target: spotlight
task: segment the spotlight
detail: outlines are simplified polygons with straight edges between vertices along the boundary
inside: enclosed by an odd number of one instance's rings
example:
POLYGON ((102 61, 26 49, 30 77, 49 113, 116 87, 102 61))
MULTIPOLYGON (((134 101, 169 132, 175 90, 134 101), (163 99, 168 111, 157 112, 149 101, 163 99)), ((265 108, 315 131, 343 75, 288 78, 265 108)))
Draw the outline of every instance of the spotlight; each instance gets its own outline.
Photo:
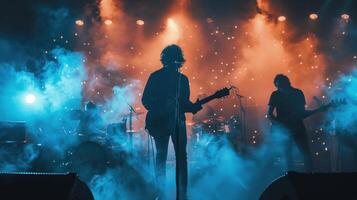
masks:
POLYGON ((347 14, 342 14, 341 17, 343 20, 347 20, 351 17, 347 14))
POLYGON ((142 26, 146 23, 142 20, 140 19, 136 21, 136 24, 140 26, 142 26))
POLYGON ((107 18, 104 22, 104 24, 109 26, 110 25, 113 23, 112 20, 108 19, 107 18))
POLYGON ((181 36, 181 30, 179 24, 176 23, 174 19, 170 18, 167 19, 167 24, 166 29, 164 34, 164 38, 166 43, 177 43, 181 36))
POLYGON ((78 26, 83 26, 84 25, 84 21, 79 19, 75 21, 75 24, 78 26))
POLYGON ((311 20, 315 20, 318 19, 318 15, 315 13, 313 13, 309 15, 309 17, 311 20))
POLYGON ((34 94, 28 93, 30 94, 25 95, 25 102, 28 104, 33 104, 36 100, 36 96, 34 94))
POLYGON ((168 18, 167 23, 168 21, 168 26, 172 28, 177 28, 178 26, 176 22, 171 18, 168 18))
POLYGON ((281 22, 286 21, 286 17, 284 16, 279 16, 278 18, 278 22, 279 21, 281 22))

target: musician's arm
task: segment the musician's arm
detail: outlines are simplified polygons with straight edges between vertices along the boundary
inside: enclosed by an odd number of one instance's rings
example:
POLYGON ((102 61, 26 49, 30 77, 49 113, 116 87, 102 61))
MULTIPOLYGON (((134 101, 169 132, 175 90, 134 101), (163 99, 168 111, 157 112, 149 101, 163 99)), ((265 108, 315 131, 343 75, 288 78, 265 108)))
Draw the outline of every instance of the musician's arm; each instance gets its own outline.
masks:
POLYGON ((267 117, 270 121, 274 122, 277 119, 274 113, 274 111, 276 107, 276 94, 273 92, 270 97, 268 104, 267 113, 267 117))
POLYGON ((198 111, 202 109, 202 106, 191 102, 190 99, 190 88, 188 78, 184 76, 183 79, 182 85, 182 89, 183 107, 184 112, 189 112, 194 114, 198 112, 198 111))
POLYGON ((306 104, 305 97, 302 91, 301 94, 301 105, 300 109, 303 111, 300 113, 304 113, 302 115, 302 119, 306 118, 316 113, 324 110, 326 108, 324 107, 323 106, 316 109, 308 110, 306 110, 305 105, 306 104))
POLYGON ((274 114, 274 108, 275 110, 274 106, 268 105, 267 114, 267 118, 271 121, 276 121, 276 116, 274 114))
POLYGON ((154 89, 154 79, 151 74, 145 86, 142 98, 142 103, 144 107, 148 110, 153 110, 155 106, 155 97, 153 93, 154 89))
POLYGON ((306 118, 314 114, 325 110, 325 107, 323 106, 320 107, 315 109, 310 110, 306 110, 304 107, 304 110, 302 118, 306 118))

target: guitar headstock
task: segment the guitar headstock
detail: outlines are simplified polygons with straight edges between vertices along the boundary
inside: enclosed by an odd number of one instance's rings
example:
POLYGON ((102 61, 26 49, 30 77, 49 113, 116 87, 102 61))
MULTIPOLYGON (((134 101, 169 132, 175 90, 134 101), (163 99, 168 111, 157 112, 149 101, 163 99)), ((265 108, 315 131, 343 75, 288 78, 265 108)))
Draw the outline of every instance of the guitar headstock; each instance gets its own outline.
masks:
POLYGON ((322 101, 322 100, 315 96, 313 98, 320 108, 325 109, 332 108, 330 107, 334 108, 344 105, 348 104, 347 103, 346 99, 342 98, 344 99, 338 99, 330 101, 329 103, 324 105, 322 101))
POLYGON ((226 87, 217 91, 213 94, 214 98, 221 98, 229 95, 230 93, 231 88, 228 88, 226 87))
POLYGON ((334 107, 332 108, 338 107, 342 105, 346 105, 347 103, 346 99, 339 99, 335 100, 332 100, 328 105, 327 103, 328 107, 334 107))

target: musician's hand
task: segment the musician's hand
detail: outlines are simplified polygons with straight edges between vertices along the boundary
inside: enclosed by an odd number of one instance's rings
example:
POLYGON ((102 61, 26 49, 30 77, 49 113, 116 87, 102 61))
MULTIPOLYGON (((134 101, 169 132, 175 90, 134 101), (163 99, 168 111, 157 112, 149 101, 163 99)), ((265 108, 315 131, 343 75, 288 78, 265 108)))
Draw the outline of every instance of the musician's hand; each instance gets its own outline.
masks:
POLYGON ((199 99, 197 99, 196 103, 193 104, 193 106, 192 113, 195 114, 202 109, 202 105, 199 103, 199 99))

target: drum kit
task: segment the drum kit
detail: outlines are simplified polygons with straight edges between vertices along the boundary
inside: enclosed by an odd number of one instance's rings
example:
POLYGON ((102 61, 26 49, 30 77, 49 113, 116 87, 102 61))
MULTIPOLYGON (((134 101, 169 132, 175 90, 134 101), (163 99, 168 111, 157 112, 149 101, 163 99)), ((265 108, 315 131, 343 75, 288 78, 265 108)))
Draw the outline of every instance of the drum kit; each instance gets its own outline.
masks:
POLYGON ((239 116, 233 115, 233 116, 226 118, 222 116, 219 117, 215 116, 207 118, 191 124, 192 128, 191 129, 190 146, 194 149, 198 148, 201 146, 220 145, 224 141, 228 141, 231 146, 235 149, 238 149, 238 141, 240 141, 244 134, 242 127, 242 121, 239 116))
POLYGON ((221 116, 218 117, 214 116, 212 117, 206 118, 200 121, 201 122, 193 123, 192 126, 192 132, 196 132, 212 134, 218 135, 221 134, 229 134, 233 132, 239 131, 241 124, 240 125, 241 122, 238 116, 232 116, 227 119, 225 117, 221 116))
MULTIPOLYGON (((141 132, 133 130, 133 118, 145 113, 142 112, 136 112, 132 106, 129 105, 129 112, 121 115, 122 121, 115 123, 108 124, 105 130, 101 130, 99 134, 94 134, 94 137, 85 137, 78 135, 79 138, 85 138, 80 140, 79 144, 70 149, 69 157, 68 159, 73 171, 86 173, 87 171, 92 172, 98 171, 99 173, 103 171, 103 169, 119 165, 127 160, 128 156, 132 156, 134 151, 133 136, 141 132), (89 170, 83 170, 84 166, 88 166, 89 170)), ((199 120, 198 122, 191 124, 192 132, 190 142, 197 143, 205 134, 209 134, 215 138, 210 143, 214 142, 217 138, 225 137, 230 140, 237 140, 237 135, 244 135, 245 130, 244 129, 244 116, 239 111, 238 115, 235 115, 228 118, 213 115, 199 120)), ((82 111, 80 110, 73 110, 71 116, 72 120, 80 120, 82 111)), ((150 154, 150 141, 151 137, 148 137, 148 154, 150 154)))
MULTIPOLYGON (((132 108, 130 112, 120 115, 121 120, 120 122, 108 124, 105 129, 90 133, 76 133, 79 143, 67 150, 65 159, 66 167, 73 171, 77 172, 82 179, 89 179, 96 174, 101 174, 105 172, 105 169, 119 165, 127 159, 133 151, 133 135, 141 132, 133 129, 132 121, 134 116, 142 115, 142 112, 135 112, 132 108)), ((71 114, 71 120, 80 120, 81 110, 73 110, 71 114)))

